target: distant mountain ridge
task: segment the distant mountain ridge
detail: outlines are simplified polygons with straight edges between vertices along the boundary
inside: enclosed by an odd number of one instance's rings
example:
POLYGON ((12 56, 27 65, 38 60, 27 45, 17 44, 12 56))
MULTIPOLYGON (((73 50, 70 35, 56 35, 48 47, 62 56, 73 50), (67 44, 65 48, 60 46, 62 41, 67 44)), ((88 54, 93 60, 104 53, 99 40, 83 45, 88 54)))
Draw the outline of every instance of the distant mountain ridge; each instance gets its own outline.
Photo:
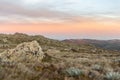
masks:
POLYGON ((95 47, 94 45, 80 45, 72 44, 70 41, 70 43, 58 40, 50 39, 45 37, 41 35, 29 35, 21 33, 16 33, 14 34, 0 34, 0 52, 2 52, 7 49, 11 49, 16 47, 17 45, 22 43, 25 42, 30 42, 35 40, 36 41, 39 43, 39 46, 40 44, 43 50, 44 51, 48 51, 46 50, 50 51, 47 49, 54 50, 62 51, 65 52, 63 51, 72 52, 86 52, 90 53, 95 51, 93 50, 97 51, 96 50, 98 51, 96 53, 101 51, 105 52, 103 49, 95 47))
POLYGON ((102 40, 86 39, 68 39, 61 41, 47 38, 43 36, 39 35, 29 35, 21 33, 17 33, 13 34, 0 34, 0 51, 4 51, 2 50, 5 49, 12 48, 21 43, 26 42, 34 41, 34 40, 38 41, 38 42, 45 51, 47 48, 54 48, 63 49, 68 48, 66 49, 74 48, 76 49, 80 47, 84 47, 88 48, 88 46, 90 47, 94 48, 94 47, 106 49, 111 50, 115 50, 120 51, 120 40, 116 39, 112 40, 102 40), (86 45, 87 45, 87 46, 83 46, 86 45))
POLYGON ((87 39, 65 39, 67 40, 63 40, 63 42, 71 43, 79 45, 84 44, 86 45, 89 44, 93 45, 100 48, 111 50, 116 50, 120 51, 120 40, 119 39, 107 40, 101 40, 87 39))
POLYGON ((62 49, 68 48, 77 47, 77 45, 73 45, 68 43, 57 40, 47 38, 41 35, 29 35, 22 33, 16 33, 14 34, 0 34, 0 52, 4 51, 6 49, 13 48, 17 46, 17 45, 22 43, 25 42, 30 42, 35 40, 40 44, 44 51, 45 50, 49 48, 53 48, 62 49))

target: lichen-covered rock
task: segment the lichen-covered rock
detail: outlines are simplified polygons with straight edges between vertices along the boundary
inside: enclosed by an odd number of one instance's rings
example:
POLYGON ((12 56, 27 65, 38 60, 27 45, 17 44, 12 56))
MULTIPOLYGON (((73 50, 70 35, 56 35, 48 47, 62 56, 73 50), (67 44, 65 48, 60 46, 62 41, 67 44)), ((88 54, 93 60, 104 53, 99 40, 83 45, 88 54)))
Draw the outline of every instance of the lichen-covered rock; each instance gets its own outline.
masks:
POLYGON ((21 61, 25 62, 40 61, 43 59, 44 55, 44 54, 38 42, 37 41, 34 41, 30 42, 26 42, 19 44, 16 48, 7 50, 0 54, 0 58, 1 56, 3 60, 6 61, 6 60, 9 61, 16 61, 23 62, 21 61))

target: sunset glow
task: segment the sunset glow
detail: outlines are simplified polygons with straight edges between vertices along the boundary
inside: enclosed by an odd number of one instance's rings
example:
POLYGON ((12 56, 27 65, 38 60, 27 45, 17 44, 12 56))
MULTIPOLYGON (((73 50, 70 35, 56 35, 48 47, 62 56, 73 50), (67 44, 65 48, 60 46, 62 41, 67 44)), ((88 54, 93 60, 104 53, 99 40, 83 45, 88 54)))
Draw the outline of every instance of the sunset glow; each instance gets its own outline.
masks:
POLYGON ((120 14, 119 16, 120 10, 120 1, 118 0, 117 0, 113 2, 113 0, 92 0, 94 1, 86 0, 53 0, 49 1, 45 0, 32 0, 17 0, 19 1, 11 0, 13 1, 5 0, 0 0, 0 33, 13 33, 17 32, 31 34, 38 34, 43 35, 48 37, 57 39, 74 38, 85 38, 104 39, 120 39, 120 26, 119 22, 120 20, 120 14))

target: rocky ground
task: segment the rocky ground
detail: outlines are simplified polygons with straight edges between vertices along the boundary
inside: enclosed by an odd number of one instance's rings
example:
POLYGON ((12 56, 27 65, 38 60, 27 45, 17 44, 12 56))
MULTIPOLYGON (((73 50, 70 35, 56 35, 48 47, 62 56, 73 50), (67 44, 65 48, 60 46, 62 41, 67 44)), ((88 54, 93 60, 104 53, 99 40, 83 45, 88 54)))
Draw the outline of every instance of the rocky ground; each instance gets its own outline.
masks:
MULTIPOLYGON (((120 80, 120 53, 118 52, 110 51, 97 48, 91 45, 86 45, 76 46, 71 44, 69 45, 65 43, 62 43, 58 41, 50 41, 52 40, 45 41, 45 39, 43 40, 44 44, 39 41, 41 38, 39 39, 38 37, 35 41, 34 39, 30 40, 31 38, 26 40, 22 42, 14 43, 15 44, 11 47, 10 48, 11 43, 13 43, 11 39, 7 37, 1 40, 2 44, 8 45, 6 46, 1 46, 0 49, 1 50, 0 57, 0 80, 120 80), (9 41, 9 45, 8 43, 9 41)), ((18 33, 17 36, 18 38, 18 33)))

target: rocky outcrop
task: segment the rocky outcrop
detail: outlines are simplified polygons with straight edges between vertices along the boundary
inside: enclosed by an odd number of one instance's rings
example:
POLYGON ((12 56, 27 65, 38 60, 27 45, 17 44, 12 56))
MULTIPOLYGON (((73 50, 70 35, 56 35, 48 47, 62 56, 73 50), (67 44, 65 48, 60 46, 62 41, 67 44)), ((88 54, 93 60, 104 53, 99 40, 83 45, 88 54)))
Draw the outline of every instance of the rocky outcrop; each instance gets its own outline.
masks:
POLYGON ((31 42, 26 42, 19 44, 16 48, 7 50, 0 54, 0 57, 5 61, 10 61, 25 62, 40 61, 43 59, 44 55, 43 51, 42 50, 42 49, 37 41, 33 41, 31 42))

